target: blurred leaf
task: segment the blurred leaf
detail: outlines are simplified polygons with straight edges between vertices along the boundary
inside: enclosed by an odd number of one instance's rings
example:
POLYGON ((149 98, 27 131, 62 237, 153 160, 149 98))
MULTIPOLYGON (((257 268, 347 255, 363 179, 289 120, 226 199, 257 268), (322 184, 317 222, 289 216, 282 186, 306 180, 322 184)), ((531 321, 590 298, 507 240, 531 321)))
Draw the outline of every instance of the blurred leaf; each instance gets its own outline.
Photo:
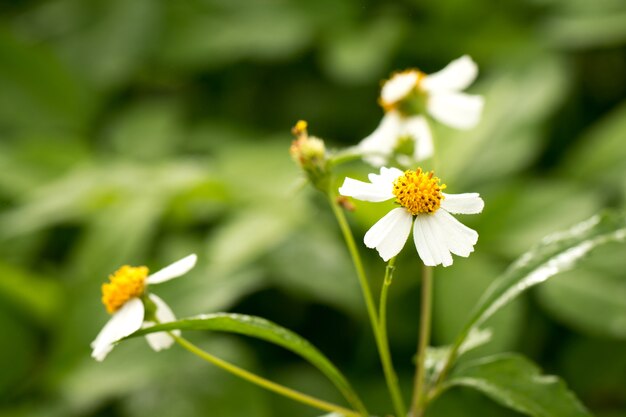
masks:
MULTIPOLYGON (((171 286, 165 286, 159 290, 168 300, 168 304, 176 311, 186 315, 202 312, 224 311, 230 308, 244 297, 268 285, 262 268, 250 265, 238 270, 225 271, 221 268, 200 265, 191 272, 189 277, 171 286)), ((201 258, 206 258, 200 254, 201 258)))
POLYGON ((579 142, 567 156, 562 169, 564 174, 583 181, 597 183, 598 179, 622 181, 626 173, 626 148, 623 143, 626 135, 626 102, 624 102, 601 120, 593 125, 582 137, 579 142))
MULTIPOLYGON (((151 351, 146 342, 140 339, 125 343, 125 347, 115 349, 105 362, 98 363, 88 356, 88 346, 83 346, 84 358, 71 368, 65 367, 52 387, 58 398, 62 399, 62 415, 86 415, 95 414, 108 402, 115 400, 123 405, 124 415, 141 416, 149 410, 154 416, 193 415, 198 412, 209 415, 214 411, 220 410, 219 416, 238 417, 241 409, 253 416, 266 417, 270 415, 265 404, 266 394, 259 389, 199 360, 181 349, 174 348, 158 353, 151 351), (246 397, 247 404, 241 404, 242 395, 246 397)), ((205 342, 206 348, 225 359, 239 363, 248 369, 257 370, 258 366, 252 352, 236 340, 227 340, 215 334, 211 339, 205 342)))
POLYGON ((8 34, 0 27, 0 99, 0 131, 8 129, 44 131, 48 129, 74 129, 83 128, 90 115, 91 109, 90 99, 76 82, 73 76, 47 48, 40 46, 34 47, 8 34))
POLYGON ((528 360, 521 356, 512 354, 504 354, 485 358, 467 363, 458 367, 450 376, 449 380, 445 384, 445 389, 454 386, 466 386, 480 391, 497 402, 524 414, 536 417, 574 417, 591 416, 578 400, 558 377, 542 375, 539 368, 528 360))
POLYGON ((160 48, 160 57, 167 66, 178 68, 211 68, 251 58, 265 60, 280 59, 298 52, 312 39, 311 27, 305 14, 288 3, 277 1, 232 1, 209 0, 201 2, 171 3, 168 7, 168 26, 163 43, 160 48))
POLYGON ((481 216, 473 216, 467 219, 474 222, 475 230, 480 231, 479 245, 483 248, 511 259, 524 252, 545 236, 547 230, 557 230, 585 220, 602 208, 600 201, 600 190, 590 189, 586 186, 560 180, 550 180, 543 177, 533 178, 527 177, 523 180, 505 182, 487 190, 482 194, 487 204, 481 216), (576 211, 570 208, 576 206, 576 211))
POLYGON ((607 411, 611 408, 617 410, 623 410, 626 403, 626 392, 624 388, 626 384, 626 342, 600 339, 578 338, 573 338, 561 351, 558 359, 559 371, 572 387, 590 407, 607 411))
POLYGON ((608 243, 626 239, 626 215, 615 213, 607 213, 602 215, 597 215, 584 222, 578 224, 566 231, 555 233, 546 237, 535 247, 523 255, 490 285, 471 315, 455 344, 457 347, 465 340, 472 328, 479 326, 488 318, 527 289, 543 282, 560 272, 572 269, 585 255, 598 246, 608 243))
POLYGON ((257 258, 279 244, 288 234, 299 219, 287 212, 283 212, 282 216, 278 216, 276 211, 270 207, 265 208, 257 206, 254 211, 244 211, 219 227, 212 238, 208 251, 211 257, 211 262, 227 270, 234 269, 257 258))
POLYGON ((509 63, 495 71, 491 77, 487 78, 469 92, 484 93, 485 101, 483 118, 477 127, 469 131, 457 131, 434 123, 437 140, 438 154, 446 156, 439 161, 439 169, 448 184, 464 189, 476 184, 482 184, 502 180, 503 176, 513 173, 525 167, 536 157, 542 136, 539 127, 552 114, 563 99, 569 87, 567 68, 563 62, 555 56, 547 55, 539 59, 528 60, 524 57, 515 57, 519 65, 513 66, 509 63), (478 165, 482 169, 475 169, 478 165))
POLYGON ((128 80, 139 68, 142 62, 154 46, 152 39, 156 38, 161 13, 159 3, 149 0, 135 0, 130 2, 123 0, 95 0, 88 2, 77 0, 57 0, 43 3, 20 18, 20 29, 35 38, 45 39, 57 49, 59 55, 83 78, 99 89, 118 87, 128 80))
POLYGON ((139 330, 129 337, 134 337, 165 330, 210 330, 241 334, 266 341, 280 346, 302 357, 321 371, 339 390, 350 403, 358 407, 359 401, 348 381, 341 373, 326 357, 307 341, 294 333, 267 320, 257 317, 238 314, 220 313, 216 314, 196 316, 191 318, 174 321, 139 330))
POLYGON ((27 382, 30 374, 32 373, 37 355, 37 340, 34 332, 23 323, 9 311, 6 310, 4 305, 0 304, 0 327, 3 333, 3 341, 0 345, 0 378, 0 401, 4 402, 13 396, 18 395, 19 391, 27 382))
POLYGON ((101 171, 92 167, 78 167, 67 175, 57 180, 51 180, 39 188, 25 190, 19 205, 0 214, 0 236, 7 238, 34 232, 59 223, 75 220, 83 216, 93 208, 103 203, 110 189, 104 186, 101 171))
POLYGON ((153 100, 139 103, 120 109, 117 117, 109 127, 109 139, 116 151, 125 156, 130 156, 142 159, 153 159, 162 158, 174 154, 177 147, 181 142, 183 135, 183 128, 179 107, 174 102, 153 100))
MULTIPOLYGON (((229 374, 220 369, 204 363, 184 352, 186 357, 177 360, 176 372, 172 372, 172 366, 166 372, 171 375, 167 378, 160 377, 144 389, 137 391, 123 399, 122 407, 124 415, 140 417, 148 415, 152 417, 162 417, 204 415, 209 416, 238 417, 243 415, 251 417, 270 417, 274 414, 269 404, 270 395, 262 389, 229 374)), ((259 369, 254 352, 233 340, 222 340, 216 339, 208 346, 208 350, 215 352, 218 356, 243 365, 248 369, 259 369)))
POLYGON ((385 71, 393 53, 397 47, 405 31, 405 21, 398 16, 381 14, 374 20, 369 20, 367 24, 354 27, 347 25, 332 28, 332 31, 328 33, 321 52, 322 67, 334 78, 344 84, 362 84, 366 82, 376 82, 378 78, 386 76, 385 71))
POLYGON ((39 324, 46 325, 51 325, 57 314, 60 306, 64 302, 63 298, 62 289, 59 283, 48 278, 35 275, 25 270, 0 261, 0 299, 6 299, 5 303, 20 311, 23 315, 32 319, 39 324))
POLYGON ((568 48, 588 48, 609 47, 623 45, 626 41, 626 27, 623 22, 626 21, 626 5, 618 0, 599 0, 592 2, 577 0, 568 1, 556 0, 552 11, 541 27, 541 33, 552 45, 568 48))
POLYGON ((132 260, 145 258, 148 250, 148 244, 156 232, 156 227, 164 209, 165 202, 163 196, 157 194, 147 195, 148 194, 127 198, 122 197, 119 202, 103 209, 91 217, 86 232, 82 237, 74 255, 73 273, 82 278, 91 279, 95 276, 100 276, 104 277, 119 266, 132 260), (104 258, 101 254, 108 254, 104 258))
POLYGON ((359 317, 363 312, 363 303, 357 279, 354 275, 353 268, 340 241, 336 239, 335 232, 330 224, 319 224, 324 219, 319 219, 313 224, 305 224, 287 241, 268 254, 271 273, 269 277, 273 283, 285 291, 307 296, 326 305, 330 305, 359 317))
POLYGON ((590 259, 583 261, 580 268, 565 273, 542 286, 538 291, 539 299, 546 310, 568 325, 592 335, 626 339, 626 277, 624 273, 626 266, 624 255, 626 247, 624 244, 607 244, 602 251, 591 252, 590 258, 595 258, 597 263, 607 260, 603 268, 594 267, 590 259), (613 269, 607 268, 607 264, 613 264, 613 269))

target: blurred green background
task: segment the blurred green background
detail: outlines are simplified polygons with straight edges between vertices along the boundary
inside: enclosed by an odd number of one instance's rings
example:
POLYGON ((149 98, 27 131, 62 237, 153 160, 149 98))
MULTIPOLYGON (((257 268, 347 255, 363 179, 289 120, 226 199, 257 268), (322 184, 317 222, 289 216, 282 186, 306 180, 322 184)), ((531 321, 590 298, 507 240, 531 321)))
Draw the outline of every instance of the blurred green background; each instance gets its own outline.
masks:
MULTIPOLYGON (((626 201, 626 3, 622 0, 413 1, 301 0, 25 0, 0 2, 0 376, 0 417, 62 416, 211 416, 224 417, 315 416, 321 413, 247 385, 176 348, 156 354, 139 338, 120 345, 103 364, 91 360, 89 344, 108 318, 99 300, 101 283, 121 264, 147 264, 153 271, 191 252, 199 253, 199 266, 184 278, 157 288, 179 316, 228 310, 263 316, 299 333, 321 348, 353 381, 374 413, 381 415, 391 409, 355 275, 330 211, 312 190, 299 188, 300 173, 289 158, 290 128, 299 117, 330 146, 352 146, 374 129, 383 114, 376 103, 380 81, 394 70, 417 66, 430 73, 467 52, 478 62, 481 74, 470 91, 487 97, 483 122, 469 133, 436 126, 441 176, 452 192, 480 191, 487 204, 484 214, 461 219, 482 235, 470 259, 455 258, 454 267, 436 270, 434 344, 450 343, 482 291, 508 264, 546 234, 569 226, 607 207, 624 208, 626 201)), ((518 350, 538 362, 546 372, 561 375, 596 416, 626 417, 626 244, 598 249, 578 270, 565 273, 510 305, 488 322, 495 339, 472 354, 518 350)), ((210 351, 285 384, 339 403, 339 394, 315 369, 276 347, 231 335, 196 333, 188 336, 210 351)), ((394 358, 405 390, 409 390, 417 335, 419 262, 412 248, 402 253, 390 296, 389 329, 394 358)), ((475 393, 458 388, 438 399, 428 416, 515 416, 475 393)), ((358 240, 385 208, 362 203, 351 217, 358 240)), ((385 267, 374 251, 363 250, 376 291, 385 267)), ((344 173, 361 176, 368 168, 355 163, 344 173)))

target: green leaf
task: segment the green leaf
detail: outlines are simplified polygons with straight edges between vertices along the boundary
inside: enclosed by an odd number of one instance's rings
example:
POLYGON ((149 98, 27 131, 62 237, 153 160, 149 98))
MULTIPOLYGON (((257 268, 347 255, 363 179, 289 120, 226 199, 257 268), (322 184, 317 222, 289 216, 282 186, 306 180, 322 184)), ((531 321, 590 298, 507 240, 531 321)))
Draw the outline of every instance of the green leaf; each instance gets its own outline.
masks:
MULTIPOLYGON (((455 268, 445 268, 439 271, 434 283, 433 302, 433 337, 439 344, 452 345, 465 325, 468 317, 485 291, 493 281, 493 277, 498 276, 504 269, 504 265, 499 265, 495 258, 481 252, 476 254, 470 259, 460 259, 455 264, 455 268)), ((508 305, 495 316, 490 318, 482 324, 482 328, 490 328, 493 334, 488 346, 483 346, 471 354, 471 358, 475 358, 513 350, 521 336, 520 332, 525 320, 525 300, 520 299, 508 305)), ((472 337, 470 335, 464 343, 468 343, 472 337)))
POLYGON ((559 232, 546 237, 535 247, 523 255, 502 275, 493 282, 477 305, 460 336, 455 343, 455 349, 462 344, 472 329, 477 327, 496 312, 527 289, 545 281, 558 273, 572 269, 580 259, 596 247, 610 242, 621 241, 626 238, 626 216, 622 213, 606 213, 601 215, 597 215, 563 232, 559 232))
MULTIPOLYGON (((442 371, 451 350, 451 346, 441 346, 439 347, 428 347, 426 355, 425 365, 428 381, 435 382, 442 371)), ((458 350, 458 357, 460 357, 466 353, 484 345, 491 341, 493 334, 492 329, 485 329, 481 330, 477 329, 473 329, 458 350)))
POLYGON ((624 272, 626 265, 624 255, 626 248, 625 244, 612 243, 605 246, 602 251, 597 251, 591 254, 576 270, 567 272, 543 286, 538 291, 538 298, 544 308, 558 320, 572 328, 590 335, 597 336, 615 338, 626 340, 626 282, 624 272))
POLYGON ((478 390, 497 402, 505 406, 527 415, 535 417, 582 417, 591 415, 568 388, 562 380, 554 376, 542 375, 540 369, 534 364, 522 356, 511 354, 501 354, 470 362, 456 369, 445 384, 444 389, 450 388, 454 386, 464 386, 478 390))
POLYGON ((352 405, 359 406, 360 402, 346 378, 341 373, 321 352, 307 341, 291 331, 265 319, 258 317, 239 314, 225 313, 215 313, 217 314, 202 315, 161 324, 137 331, 131 337, 167 330, 209 330, 240 334, 263 340, 280 346, 302 357, 321 371, 339 390, 352 405))

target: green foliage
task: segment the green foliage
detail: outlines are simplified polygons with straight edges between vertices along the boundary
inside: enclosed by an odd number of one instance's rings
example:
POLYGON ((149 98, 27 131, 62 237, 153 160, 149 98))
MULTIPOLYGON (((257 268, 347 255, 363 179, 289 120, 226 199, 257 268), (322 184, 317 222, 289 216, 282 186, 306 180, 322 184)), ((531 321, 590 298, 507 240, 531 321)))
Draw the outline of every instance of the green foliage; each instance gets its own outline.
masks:
POLYGON ((133 337, 165 330, 209 330, 241 334, 270 342, 278 345, 299 355, 316 367, 329 378, 350 402, 356 403, 357 399, 349 383, 341 373, 323 354, 307 341, 294 333, 263 318, 238 314, 217 313, 219 314, 197 316, 157 325, 134 332, 133 337))
MULTIPOLYGON (((141 339, 126 341, 101 365, 89 359, 89 343, 108 318, 98 301, 100 284, 121 264, 147 264, 152 270, 195 251, 201 262, 186 278, 160 286, 159 293, 180 317, 229 310, 268 318, 303 335, 327 355, 363 395, 372 414, 382 416, 390 410, 359 291, 350 262, 328 210, 299 185, 298 171, 288 156, 289 128, 300 118, 308 119, 311 132, 325 139, 328 147, 354 145, 373 130, 383 113, 376 103, 380 81, 393 70, 416 67, 430 73, 466 52, 478 62, 481 73, 469 92, 486 95, 485 118, 477 128, 460 133, 437 125, 438 171, 453 192, 479 191, 487 203, 483 215, 461 219, 481 234, 475 253, 435 272, 434 344, 449 345, 470 317, 482 291, 498 276, 513 277, 505 266, 546 235, 573 225, 608 207, 623 211, 626 200, 624 46, 624 1, 532 0, 502 4, 491 1, 397 2, 261 0, 123 1, 31 0, 0 5, 0 326, 4 330, 0 358, 0 416, 41 417, 216 415, 223 417, 315 416, 321 413, 276 398, 174 349, 154 355, 141 339)), ((478 358, 506 351, 522 351, 549 372, 560 376, 597 416, 624 415, 624 244, 606 244, 580 261, 579 268, 564 272, 504 307, 481 325, 494 331, 491 341, 465 354, 451 375, 478 358)), ((287 353, 213 334, 197 336, 205 348, 243 367, 338 403, 341 399, 330 384, 317 383, 324 377, 287 353)), ((393 357, 403 388, 411 385, 418 313, 419 263, 408 249, 399 258, 389 301, 388 325, 393 357)), ((428 416, 518 416, 467 388, 455 387, 435 402, 428 416)), ((358 204, 353 217, 356 241, 388 207, 358 204)), ((378 289, 385 271, 375 252, 361 248, 374 290, 378 289)), ((536 371, 532 366, 515 370, 526 377, 536 371)), ((340 174, 366 170, 354 163, 340 174)))
POLYGON ((493 282, 479 302, 456 342, 459 346, 469 334, 472 329, 477 327, 501 308, 514 299, 527 289, 543 282, 561 272, 571 269, 587 254, 598 246, 613 242, 624 241, 626 237, 626 218, 623 214, 607 213, 607 214, 595 216, 584 222, 576 225, 566 231, 547 236, 539 245, 523 255, 501 276, 493 282))
POLYGON ((445 384, 445 390, 454 386, 466 386, 480 391, 491 398, 507 407, 533 417, 588 417, 592 415, 588 412, 558 377, 542 375, 539 369, 531 362, 519 355, 507 354, 496 355, 465 363, 456 369, 445 384))

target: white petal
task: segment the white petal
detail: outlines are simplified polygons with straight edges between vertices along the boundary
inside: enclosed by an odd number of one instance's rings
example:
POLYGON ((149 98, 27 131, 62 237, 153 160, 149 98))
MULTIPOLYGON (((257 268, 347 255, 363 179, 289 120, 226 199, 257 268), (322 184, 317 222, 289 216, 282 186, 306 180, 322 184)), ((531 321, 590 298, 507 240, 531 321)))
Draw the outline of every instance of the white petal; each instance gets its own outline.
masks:
POLYGON ((393 167, 389 168, 385 167, 381 167, 379 172, 379 174, 372 173, 368 174, 368 178, 372 184, 388 187, 391 184, 400 176, 404 174, 403 170, 393 167))
POLYGON ((141 328, 144 316, 144 307, 142 301, 138 298, 133 298, 128 301, 114 314, 91 344, 93 350, 91 356, 98 361, 102 361, 113 348, 115 342, 133 333, 141 328))
MULTIPOLYGON (((146 335, 147 342, 153 350, 158 351, 169 348, 174 343, 174 339, 166 332, 160 332, 156 333, 153 333, 146 335)), ((165 323, 177 320, 176 319, 175 315, 166 303, 159 297, 153 294, 149 294, 149 298, 154 302, 157 308, 156 315, 157 320, 161 323, 165 323)), ((151 322, 145 322, 143 328, 150 327, 155 324, 151 322)), ((175 330, 171 332, 180 337, 180 330, 175 330)))
POLYGON ((450 194, 442 193, 444 197, 441 203, 441 207, 450 213, 459 214, 476 214, 482 212, 484 206, 484 202, 478 193, 450 194))
POLYGON ((430 231, 432 241, 430 241, 431 247, 435 247, 439 254, 441 263, 445 267, 452 265, 453 261, 450 249, 447 243, 447 238, 446 231, 438 223, 435 217, 436 213, 431 215, 421 216, 425 218, 424 224, 430 231))
POLYGON ((407 119, 403 126, 403 129, 405 133, 414 139, 415 143, 414 157, 415 161, 420 161, 428 158, 432 156, 434 151, 432 133, 426 119, 422 116, 416 116, 407 119))
POLYGON ((370 183, 365 182, 346 177, 343 184, 338 190, 341 195, 355 198, 362 201, 379 202, 388 200, 394 198, 393 189, 393 181, 397 176, 402 175, 402 171, 400 171, 395 168, 388 168, 382 167, 380 175, 370 174, 370 183), (398 171, 400 174, 393 177, 398 171))
POLYGON ((435 266, 441 264, 448 266, 452 264, 452 258, 449 251, 446 246, 444 241, 444 237, 438 228, 434 220, 433 215, 429 214, 422 214, 415 217, 414 236, 414 241, 419 254, 425 264, 429 266, 435 266))
POLYGON ((385 262, 398 254, 405 244, 411 229, 412 216, 405 208, 397 208, 392 210, 375 224, 366 234, 364 238, 365 245, 370 248, 376 248, 380 256, 385 262))
POLYGON ((416 216, 414 223, 413 230, 413 236, 414 242, 419 256, 426 266, 435 266, 438 264, 435 259, 435 256, 432 252, 430 247, 427 243, 429 236, 423 226, 423 219, 420 219, 421 216, 416 216))
POLYGON ((474 246, 477 242, 478 238, 478 233, 472 229, 469 228, 461 223, 450 214, 444 210, 438 210, 433 216, 443 233, 447 247, 453 253, 460 256, 467 257, 470 253, 474 251, 474 246))
POLYGON ((429 96, 427 106, 428 112, 436 119, 442 123, 458 129, 468 129, 477 125, 480 120, 483 107, 483 97, 461 93, 440 93, 429 96))
POLYGON ((385 114, 377 128, 371 134, 361 141, 357 148, 364 154, 364 160, 374 166, 380 166, 384 164, 393 151, 400 135, 401 117, 396 111, 390 111, 385 114))
POLYGON ((420 86, 425 90, 430 92, 451 91, 461 91, 468 87, 475 79, 478 73, 478 68, 475 62, 467 55, 465 55, 451 62, 443 69, 427 76, 421 81, 420 86))
POLYGON ((384 104, 392 104, 402 99, 412 91, 416 86, 418 79, 418 71, 405 71, 405 72, 394 74, 390 80, 386 81, 381 90, 381 99, 384 104))
POLYGON ((195 266, 197 259, 197 257, 194 253, 154 273, 147 277, 146 282, 149 284, 156 284, 164 282, 180 276, 185 274, 195 266))

